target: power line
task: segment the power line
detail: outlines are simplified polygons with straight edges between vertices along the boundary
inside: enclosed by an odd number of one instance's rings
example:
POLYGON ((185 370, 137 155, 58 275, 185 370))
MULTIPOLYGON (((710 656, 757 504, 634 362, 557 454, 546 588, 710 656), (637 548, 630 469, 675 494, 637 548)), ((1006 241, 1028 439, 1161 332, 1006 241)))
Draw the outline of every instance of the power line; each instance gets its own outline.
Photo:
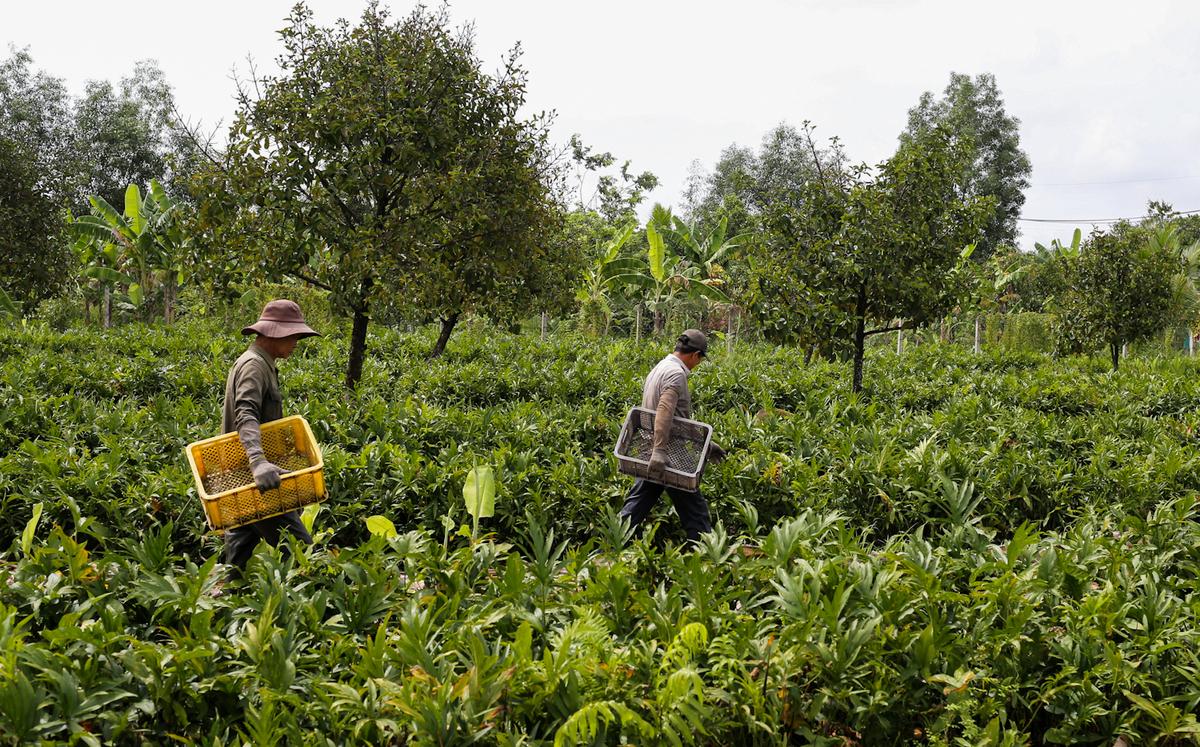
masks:
POLYGON ((1112 185, 1175 181, 1200 179, 1200 175, 1195 176, 1177 176, 1105 181, 1094 181, 1050 183, 1030 184, 1030 188, 1077 186, 1112 185))
MULTIPOLYGON (((1056 223, 1079 224, 1107 224, 1125 221, 1131 222, 1138 221, 1157 216, 1144 215, 1136 217, 1126 218, 1080 219, 1055 219, 1033 218, 1018 218, 1017 221, 1037 223, 1056 223)), ((1196 214, 1200 214, 1200 210, 1190 210, 1188 211, 1175 211, 1168 217, 1188 215, 1196 214)))

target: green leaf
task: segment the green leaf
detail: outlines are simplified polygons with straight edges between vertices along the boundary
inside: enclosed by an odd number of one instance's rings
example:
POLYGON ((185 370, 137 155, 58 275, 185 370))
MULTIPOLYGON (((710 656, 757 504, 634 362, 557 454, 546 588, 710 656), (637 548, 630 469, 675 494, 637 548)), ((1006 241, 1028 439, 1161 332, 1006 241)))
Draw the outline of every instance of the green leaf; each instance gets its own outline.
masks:
POLYGON ((43 511, 43 503, 40 502, 34 505, 31 519, 27 523, 22 533, 21 540, 21 547, 23 554, 28 555, 30 551, 39 521, 43 511))
POLYGON ((140 191, 136 184, 129 184, 125 194, 125 215, 131 226, 134 234, 139 235, 144 231, 144 220, 142 212, 142 203, 140 191))
POLYGON ((665 248, 663 240, 653 223, 648 223, 646 233, 649 246, 648 252, 650 271, 656 282, 661 283, 666 280, 665 257, 665 248))
POLYGON ((301 513, 301 521, 311 536, 315 519, 321 508, 321 504, 315 503, 305 507, 301 513))
POLYGON ((124 218, 106 201, 102 197, 96 196, 91 196, 88 199, 93 209, 103 221, 105 221, 113 230, 117 231, 129 239, 133 238, 132 232, 124 218))
POLYGON ((144 300, 144 294, 141 285, 135 282, 129 285, 128 294, 131 304, 136 307, 141 306, 144 300))
POLYGON ((108 284, 128 284, 133 283, 133 278, 125 274, 108 267, 99 266, 85 268, 82 273, 84 277, 96 279, 108 284))
POLYGON ((0 288, 0 315, 5 315, 15 317, 21 317, 21 310, 19 306, 3 288, 0 288))
POLYGON ((463 488, 463 495, 468 513, 476 520, 494 516, 494 503, 496 488, 493 470, 490 466, 480 466, 474 468, 466 477, 463 488))
POLYGON ((385 517, 380 515, 373 515, 366 518, 365 521, 367 528, 373 536, 380 536, 389 539, 399 535, 392 521, 385 517))

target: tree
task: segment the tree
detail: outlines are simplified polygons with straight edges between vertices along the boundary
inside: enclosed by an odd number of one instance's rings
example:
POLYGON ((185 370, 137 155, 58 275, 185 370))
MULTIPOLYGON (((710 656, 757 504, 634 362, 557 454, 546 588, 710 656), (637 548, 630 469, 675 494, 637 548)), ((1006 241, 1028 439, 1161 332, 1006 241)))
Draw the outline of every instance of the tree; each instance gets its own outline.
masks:
POLYGON ((547 117, 520 118, 527 80, 515 48, 495 75, 485 74, 474 52, 471 29, 449 30, 446 14, 419 8, 398 22, 372 2, 355 27, 343 20, 331 29, 314 26, 310 10, 297 4, 282 35, 281 74, 255 81, 254 92, 243 89, 226 159, 206 192, 221 203, 205 213, 227 224, 224 236, 269 275, 289 275, 329 291, 333 303, 353 316, 346 384, 352 388, 360 378, 369 321, 376 307, 419 315, 425 308, 441 317, 445 337, 461 313, 475 309, 497 314, 520 311, 547 293, 561 264, 554 254, 556 168, 547 149, 547 117))
POLYGON ((1109 233, 1096 232, 1090 236, 1079 256, 1072 279, 1068 308, 1076 312, 1081 325, 1091 339, 1099 340, 1108 346, 1114 370, 1118 369, 1122 345, 1147 339, 1159 333, 1169 321, 1172 312, 1173 280, 1183 269, 1178 253, 1150 239, 1144 229, 1119 224, 1109 233))
POLYGON ((52 196, 44 191, 36 159, 28 150, 16 142, 0 136, 0 227, 0 290, 15 304, 19 304, 28 310, 42 300, 51 297, 62 289, 71 275, 72 259, 68 246, 62 239, 63 211, 52 196))
POLYGON ((10 57, 0 62, 0 138, 17 147, 33 168, 35 192, 52 200, 56 205, 65 205, 74 193, 76 174, 71 156, 73 143, 72 102, 63 81, 33 68, 33 61, 28 49, 10 49, 10 57))
POLYGON ((590 146, 586 146, 579 135, 571 136, 569 147, 572 161, 575 167, 576 192, 575 209, 579 211, 595 211, 612 225, 622 225, 636 219, 635 209, 659 183, 658 177, 649 171, 634 173, 631 161, 625 159, 615 173, 600 173, 591 195, 587 194, 587 175, 592 172, 600 172, 614 166, 616 159, 611 152, 595 152, 590 146))
POLYGON ((178 171, 191 169, 194 159, 193 149, 177 128, 174 119, 175 106, 173 92, 163 73, 152 60, 138 61, 132 75, 122 79, 116 87, 110 81, 88 81, 84 96, 75 103, 73 114, 73 156, 78 170, 75 203, 87 207, 89 197, 98 196, 111 204, 120 204, 129 184, 147 184, 154 179, 171 189, 178 171))
POLYGON ((694 224, 706 226, 726 218, 732 231, 738 234, 752 229, 755 219, 781 203, 796 208, 805 197, 805 185, 846 169, 846 159, 838 138, 832 138, 826 147, 819 147, 813 136, 816 126, 805 120, 799 129, 783 122, 765 134, 757 152, 735 144, 725 148, 710 175, 696 168, 690 177, 686 192, 687 217, 694 224))
POLYGON ((921 137, 904 142, 893 157, 880 165, 874 178, 861 171, 810 184, 798 207, 782 206, 769 219, 769 237, 752 262, 754 285, 751 310, 770 339, 814 344, 823 338, 848 337, 853 359, 853 391, 861 391, 865 339, 872 335, 921 326, 944 315, 965 291, 966 275, 957 271, 976 240, 991 201, 985 198, 960 198, 955 181, 970 153, 969 147, 939 127, 921 137))
POLYGON ((39 190, 79 213, 88 211, 88 197, 98 194, 113 205, 119 203, 128 184, 159 180, 170 186, 174 177, 193 169, 197 154, 174 119, 174 97, 162 71, 151 61, 138 62, 132 75, 122 79, 117 87, 107 81, 88 81, 83 98, 72 99, 62 80, 35 69, 28 49, 13 50, 9 58, 0 62, 0 136, 21 144, 36 162, 39 190))
POLYGON ((969 75, 951 73, 950 80, 939 100, 930 92, 923 93, 916 106, 910 110, 907 128, 901 135, 901 142, 908 142, 937 127, 946 128, 956 138, 973 144, 972 157, 965 162, 958 176, 960 194, 966 197, 994 197, 994 209, 989 215, 975 254, 976 260, 986 260, 1001 245, 1016 245, 1017 223, 1032 167, 1029 158, 1020 147, 1019 120, 1006 113, 1003 100, 994 76, 987 72, 972 79, 969 75))

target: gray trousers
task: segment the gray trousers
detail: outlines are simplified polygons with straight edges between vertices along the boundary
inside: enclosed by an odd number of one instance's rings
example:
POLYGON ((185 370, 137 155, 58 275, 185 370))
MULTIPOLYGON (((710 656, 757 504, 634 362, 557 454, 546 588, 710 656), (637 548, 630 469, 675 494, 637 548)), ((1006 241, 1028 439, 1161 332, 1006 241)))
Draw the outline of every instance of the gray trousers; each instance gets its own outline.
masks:
POLYGON ((680 519, 689 541, 696 542, 701 534, 712 530, 708 504, 699 490, 689 491, 656 483, 643 479, 637 479, 632 487, 620 512, 620 516, 628 518, 640 537, 642 525, 665 490, 668 494, 680 519))
POLYGON ((260 540, 274 546, 279 546, 281 531, 285 530, 307 544, 312 544, 312 538, 302 522, 298 511, 292 511, 286 514, 266 519, 229 530, 224 534, 225 546, 225 563, 237 569, 233 575, 237 576, 244 569, 260 540))

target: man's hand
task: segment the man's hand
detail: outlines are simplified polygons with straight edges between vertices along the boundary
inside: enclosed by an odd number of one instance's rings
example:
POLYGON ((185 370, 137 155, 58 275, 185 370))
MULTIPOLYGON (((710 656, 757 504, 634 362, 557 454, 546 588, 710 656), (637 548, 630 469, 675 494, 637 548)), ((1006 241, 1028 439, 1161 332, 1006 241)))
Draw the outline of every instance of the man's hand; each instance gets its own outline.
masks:
POLYGON ((274 464, 266 460, 263 460, 251 465, 251 470, 254 476, 255 484, 259 491, 265 491, 278 488, 281 483, 282 470, 274 464))
POLYGON ((668 464, 668 457, 667 450, 657 448, 652 451, 649 463, 648 473, 651 481, 660 482, 665 475, 668 464))
POLYGON ((726 458, 727 452, 715 442, 710 442, 707 458, 711 463, 720 463, 726 458))

